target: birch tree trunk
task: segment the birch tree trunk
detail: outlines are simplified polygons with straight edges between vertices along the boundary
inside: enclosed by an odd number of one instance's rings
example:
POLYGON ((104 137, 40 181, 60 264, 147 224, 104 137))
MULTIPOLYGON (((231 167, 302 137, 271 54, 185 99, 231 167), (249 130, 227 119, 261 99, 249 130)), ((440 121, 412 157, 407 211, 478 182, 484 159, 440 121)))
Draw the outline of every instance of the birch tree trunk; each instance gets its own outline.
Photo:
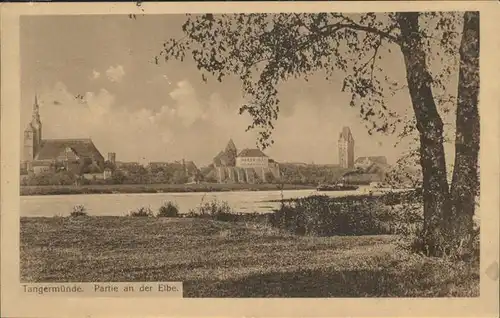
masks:
POLYGON ((449 191, 446 173, 445 155, 443 144, 443 123, 436 106, 431 88, 432 80, 426 65, 426 49, 423 44, 418 21, 420 13, 414 12, 398 13, 398 21, 400 25, 402 38, 401 49, 403 53, 409 90, 420 140, 420 159, 423 176, 423 194, 424 226, 422 236, 424 247, 428 253, 433 255, 440 254, 443 246, 443 215, 447 214, 450 208, 449 199, 449 191))
POLYGON ((475 211, 475 199, 479 189, 478 166, 478 160, 480 145, 480 121, 478 109, 479 87, 480 82, 479 73, 479 31, 479 12, 465 12, 464 17, 464 25, 460 48, 460 58, 458 92, 456 120, 455 160, 451 188, 452 212, 448 220, 452 235, 456 238, 462 239, 473 232, 473 218, 475 211))

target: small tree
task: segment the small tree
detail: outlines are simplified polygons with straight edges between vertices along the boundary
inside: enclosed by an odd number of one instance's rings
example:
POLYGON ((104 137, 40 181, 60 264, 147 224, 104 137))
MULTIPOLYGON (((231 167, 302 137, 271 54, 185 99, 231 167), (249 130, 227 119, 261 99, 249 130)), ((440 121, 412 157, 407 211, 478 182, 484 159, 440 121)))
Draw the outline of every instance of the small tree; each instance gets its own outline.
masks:
POLYGON ((172 182, 175 184, 183 184, 189 181, 184 171, 178 170, 177 170, 173 173, 172 182))
POLYGON ((116 169, 116 164, 115 164, 108 160, 107 159, 104 163, 104 168, 107 169, 105 168, 112 170, 110 171, 115 171, 116 169))
POLYGON ((265 175, 265 179, 267 183, 275 183, 276 181, 276 179, 273 173, 271 172, 266 172, 265 175))
POLYGON ((111 180, 113 184, 123 184, 126 179, 126 178, 125 174, 121 171, 119 170, 115 170, 115 171, 112 175, 111 180))
POLYGON ((83 157, 85 158, 82 158, 78 159, 78 165, 77 172, 75 172, 79 175, 82 175, 89 172, 90 170, 90 165, 92 165, 92 161, 91 158, 83 157))

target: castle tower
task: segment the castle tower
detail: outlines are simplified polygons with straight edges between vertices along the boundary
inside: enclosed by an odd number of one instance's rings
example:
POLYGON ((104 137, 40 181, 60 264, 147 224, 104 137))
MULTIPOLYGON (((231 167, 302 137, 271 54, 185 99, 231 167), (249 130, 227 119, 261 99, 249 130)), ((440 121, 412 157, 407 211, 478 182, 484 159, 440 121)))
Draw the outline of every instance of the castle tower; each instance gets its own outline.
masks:
POLYGON ((33 161, 39 151, 41 147, 42 141, 42 124, 40 119, 39 110, 39 106, 36 94, 33 106, 32 119, 28 126, 24 132, 24 147, 23 160, 27 162, 33 161))
POLYGON ((230 139, 225 149, 225 153, 227 157, 229 162, 226 164, 229 166, 234 166, 236 165, 237 149, 232 139, 230 139))
POLYGON ((339 165, 343 168, 354 168, 354 139, 352 135, 349 127, 343 127, 339 137, 338 145, 339 151, 339 165))

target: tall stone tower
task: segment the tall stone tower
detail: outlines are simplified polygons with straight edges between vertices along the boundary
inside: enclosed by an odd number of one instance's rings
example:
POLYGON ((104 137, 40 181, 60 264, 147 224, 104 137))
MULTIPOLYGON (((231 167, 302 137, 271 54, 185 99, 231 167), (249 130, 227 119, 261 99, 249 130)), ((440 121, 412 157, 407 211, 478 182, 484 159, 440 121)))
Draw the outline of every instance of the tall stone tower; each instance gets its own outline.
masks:
POLYGON ((28 126, 24 132, 24 147, 23 160, 26 162, 31 162, 39 151, 41 146, 42 140, 42 124, 40 119, 39 108, 38 100, 36 94, 33 106, 32 119, 28 126))
POLYGON ((339 137, 338 145, 339 151, 339 163, 342 168, 354 168, 354 139, 352 135, 349 127, 343 127, 339 137))
POLYGON ((236 165, 237 149, 232 139, 230 139, 225 149, 225 153, 227 157, 228 161, 227 165, 230 166, 234 166, 236 165))

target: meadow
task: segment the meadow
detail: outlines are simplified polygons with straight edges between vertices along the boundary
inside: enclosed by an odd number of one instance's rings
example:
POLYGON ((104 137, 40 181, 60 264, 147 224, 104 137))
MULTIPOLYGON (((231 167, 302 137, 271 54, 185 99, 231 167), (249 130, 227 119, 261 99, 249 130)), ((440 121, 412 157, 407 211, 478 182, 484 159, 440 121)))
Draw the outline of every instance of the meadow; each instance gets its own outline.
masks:
MULTIPOLYGON (((133 216, 86 216, 83 207, 80 216, 21 218, 21 282, 111 282, 140 281, 184 281, 184 297, 471 297, 479 295, 479 258, 460 259, 434 258, 416 254, 401 246, 401 235, 394 234, 393 221, 387 219, 387 211, 375 214, 386 216, 373 226, 366 222, 359 222, 354 218, 341 217, 343 209, 331 202, 329 210, 336 216, 334 221, 322 222, 326 211, 304 220, 300 204, 281 208, 281 213, 272 213, 267 215, 233 214, 228 207, 207 203, 203 211, 193 211, 181 218, 171 206, 163 209, 163 217, 158 217, 146 209, 138 209, 133 216)), ((323 205, 322 198, 314 198, 310 206, 323 205)))

